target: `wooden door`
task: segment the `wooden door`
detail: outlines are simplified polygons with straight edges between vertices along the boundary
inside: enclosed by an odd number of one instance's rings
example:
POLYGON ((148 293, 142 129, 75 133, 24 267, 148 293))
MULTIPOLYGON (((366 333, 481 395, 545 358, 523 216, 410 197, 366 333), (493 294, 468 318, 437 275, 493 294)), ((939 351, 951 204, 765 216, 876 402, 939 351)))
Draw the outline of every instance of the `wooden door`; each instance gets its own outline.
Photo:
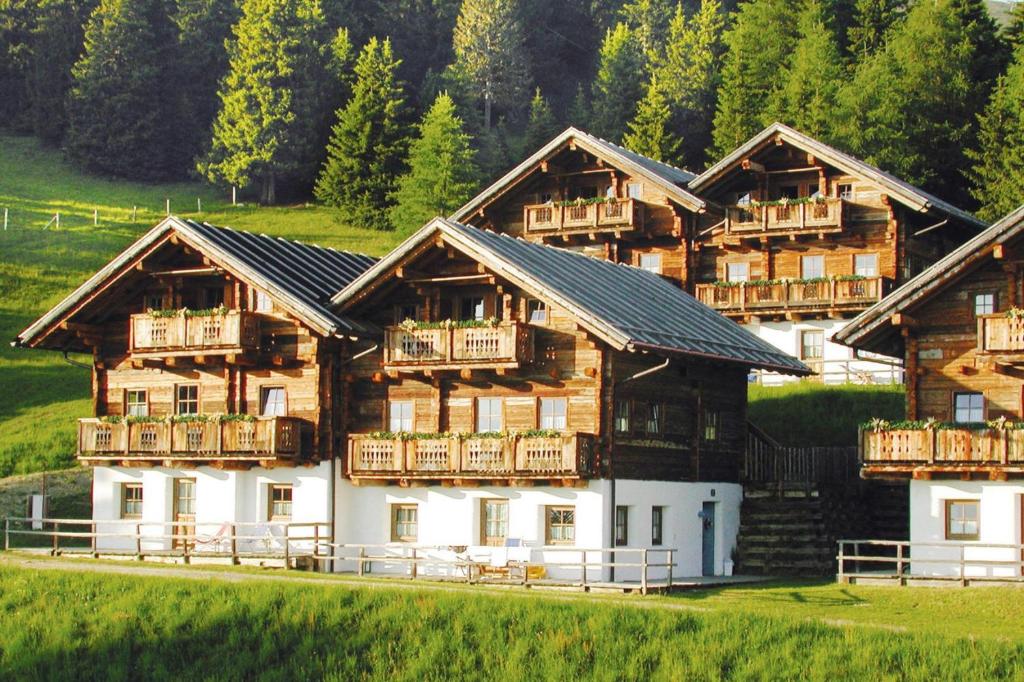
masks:
POLYGON ((194 546, 195 524, 196 478, 174 478, 174 505, 174 535, 173 548, 178 549, 191 550, 194 546))

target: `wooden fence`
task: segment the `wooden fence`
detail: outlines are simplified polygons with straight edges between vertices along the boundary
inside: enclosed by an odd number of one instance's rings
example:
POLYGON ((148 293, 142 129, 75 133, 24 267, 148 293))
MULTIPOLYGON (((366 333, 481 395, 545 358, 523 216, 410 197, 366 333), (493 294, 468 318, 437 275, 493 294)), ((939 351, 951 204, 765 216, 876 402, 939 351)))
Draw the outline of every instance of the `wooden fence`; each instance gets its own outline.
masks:
POLYGON ((858 447, 784 447, 770 440, 759 429, 751 428, 748 432, 747 448, 743 465, 743 482, 760 484, 769 483, 832 485, 843 485, 859 479, 858 447))
POLYGON ((944 582, 966 586, 973 583, 994 582, 1024 582, 1024 545, 968 542, 918 542, 875 540, 838 540, 838 583, 887 582, 904 585, 914 582, 944 582))

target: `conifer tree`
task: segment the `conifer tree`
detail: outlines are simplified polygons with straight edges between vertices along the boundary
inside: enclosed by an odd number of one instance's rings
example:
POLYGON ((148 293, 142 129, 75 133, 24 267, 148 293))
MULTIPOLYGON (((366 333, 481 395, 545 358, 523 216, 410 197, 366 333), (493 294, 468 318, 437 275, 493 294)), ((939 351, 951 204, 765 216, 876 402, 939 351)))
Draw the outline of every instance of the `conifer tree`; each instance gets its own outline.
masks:
POLYGON ((28 128, 27 112, 28 108, 27 75, 29 71, 32 52, 32 35, 38 19, 37 0, 0 0, 0 119, 5 127, 21 130, 28 128))
POLYGON ((529 71, 523 29, 519 19, 515 0, 464 0, 453 35, 453 45, 456 58, 455 66, 473 86, 484 103, 484 130, 490 130, 493 105, 513 110, 521 106, 529 85, 529 71))
POLYGON ((318 0, 246 0, 242 16, 233 29, 234 38, 229 44, 229 71, 222 83, 219 95, 221 105, 214 123, 211 151, 197 167, 211 181, 221 181, 244 187, 256 180, 260 185, 260 201, 265 204, 276 203, 277 185, 280 180, 308 183, 324 150, 316 134, 324 113, 325 101, 334 86, 329 76, 329 38, 318 0))
POLYGON ((569 125, 585 130, 592 128, 595 124, 593 122, 594 115, 591 111, 586 92, 582 83, 577 83, 576 92, 567 112, 569 125))
POLYGON ((854 23, 848 31, 849 54, 856 60, 861 60, 877 52, 884 44, 886 33, 905 18, 907 7, 907 0, 856 0, 854 11, 854 23))
POLYGON ((338 111, 327 152, 327 159, 316 182, 315 195, 322 202, 343 209, 347 219, 355 224, 384 230, 392 227, 388 211, 394 204, 393 195, 397 177, 404 171, 407 140, 404 123, 404 98, 396 76, 400 62, 394 57, 390 40, 380 41, 374 36, 363 48, 355 64, 356 81, 352 96, 346 106, 338 111))
POLYGON ((74 84, 69 96, 67 150, 72 159, 87 168, 112 175, 151 180, 177 176, 184 171, 188 158, 181 142, 180 122, 184 116, 179 79, 175 69, 178 58, 177 32, 169 14, 172 9, 167 0, 103 0, 92 15, 85 31, 84 53, 73 69, 74 84))
POLYGON ((778 119, 815 138, 830 141, 835 137, 833 124, 838 93, 845 78, 846 71, 832 27, 828 23, 828 13, 820 0, 807 0, 799 18, 799 39, 783 76, 784 84, 776 94, 773 110, 778 119))
POLYGON ((789 56, 797 40, 796 16, 788 0, 751 0, 740 5, 734 16, 732 28, 726 32, 724 39, 727 50, 724 61, 713 130, 714 155, 723 156, 771 122, 769 102, 781 84, 780 75, 788 63, 789 56))
POLYGON ((531 154, 552 139, 560 130, 559 125, 546 98, 541 93, 538 87, 531 102, 529 119, 527 125, 523 142, 524 150, 524 155, 531 154))
POLYGON ((601 47, 599 68, 592 86, 593 104, 592 123, 593 133, 614 142, 620 142, 627 125, 644 93, 644 74, 646 70, 646 56, 637 35, 626 23, 621 22, 607 32, 601 47))
POLYGON ((677 163, 682 147, 682 141, 672 129, 672 111, 664 89, 656 77, 650 81, 646 95, 638 106, 636 116, 628 125, 628 130, 623 140, 623 146, 635 152, 666 163, 677 163))
POLYGON ((469 136, 464 132, 461 119, 457 116, 455 103, 447 93, 440 93, 420 124, 418 137, 411 143, 409 151, 409 171, 399 179, 395 197, 396 203, 391 212, 392 224, 400 231, 407 232, 416 229, 435 216, 447 216, 466 202, 476 188, 479 176, 475 163, 469 136))
POLYGON ((1017 2, 1012 8, 1003 36, 1010 47, 1015 50, 1024 44, 1024 2, 1017 2))
POLYGON ((969 153, 974 165, 970 173, 973 195, 980 204, 979 216, 987 220, 995 220, 1024 204, 1024 117, 1024 46, 1017 46, 1015 57, 1005 75, 1001 77, 980 120, 978 149, 969 153))
POLYGON ((643 50, 651 56, 660 53, 664 48, 668 33, 668 28, 677 5, 673 0, 633 0, 624 5, 620 11, 620 15, 627 26, 636 31, 637 38, 643 50))

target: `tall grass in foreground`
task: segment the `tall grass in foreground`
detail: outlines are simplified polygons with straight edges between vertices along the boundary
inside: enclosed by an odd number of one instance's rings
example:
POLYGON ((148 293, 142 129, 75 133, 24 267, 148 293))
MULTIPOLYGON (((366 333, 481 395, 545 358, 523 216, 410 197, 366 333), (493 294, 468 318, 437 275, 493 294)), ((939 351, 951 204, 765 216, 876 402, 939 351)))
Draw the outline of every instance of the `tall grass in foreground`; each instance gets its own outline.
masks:
POLYGON ((0 568, 0 675, 12 679, 392 679, 645 679, 670 680, 767 679, 1010 679, 1022 674, 1020 645, 896 634, 872 629, 848 629, 778 618, 712 613, 691 613, 603 604, 561 602, 543 597, 466 595, 396 589, 356 589, 252 583, 231 584, 154 578, 118 577, 0 568))

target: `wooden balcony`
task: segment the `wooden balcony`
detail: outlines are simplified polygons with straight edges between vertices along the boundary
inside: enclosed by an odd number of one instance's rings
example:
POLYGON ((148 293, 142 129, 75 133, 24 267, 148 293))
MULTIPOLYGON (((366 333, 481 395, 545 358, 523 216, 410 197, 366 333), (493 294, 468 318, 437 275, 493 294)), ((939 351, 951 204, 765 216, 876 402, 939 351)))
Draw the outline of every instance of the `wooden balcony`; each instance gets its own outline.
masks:
POLYGON ((384 439, 366 434, 352 434, 348 440, 348 475, 355 479, 518 479, 522 478, 561 479, 579 479, 590 475, 593 465, 594 437, 588 434, 571 433, 555 436, 464 437, 411 438, 404 441, 399 435, 392 439, 384 439))
POLYGON ((174 317, 156 316, 147 313, 131 315, 130 324, 129 351, 133 358, 155 358, 173 356, 204 355, 221 355, 241 353, 258 349, 260 339, 260 318, 258 314, 246 311, 230 310, 223 314, 192 316, 182 313, 174 317))
POLYGON ((1004 313, 978 316, 978 351, 993 353, 1024 353, 1024 319, 1009 317, 1004 313))
POLYGON ((860 436, 862 475, 868 476, 903 475, 926 478, 932 473, 960 473, 981 472, 997 478, 1005 474, 1024 474, 1024 429, 967 428, 908 429, 862 430, 860 436))
POLYGON ((697 284, 695 288, 696 297, 704 304, 728 314, 777 314, 789 312, 797 312, 865 309, 879 300, 886 294, 888 280, 881 277, 868 277, 857 279, 784 280, 765 282, 743 282, 732 284, 697 284))
POLYGON ((844 208, 845 200, 838 198, 827 198, 820 201, 779 205, 734 205, 726 207, 725 228, 725 235, 742 237, 781 236, 824 233, 841 231, 843 227, 844 208))
POLYGON ((493 326, 450 328, 429 328, 409 330, 399 326, 388 327, 385 331, 384 366, 386 370, 402 370, 411 371, 476 368, 485 369, 508 369, 517 368, 533 360, 533 333, 530 327, 515 321, 506 321, 493 326))
POLYGON ((594 203, 561 205, 552 203, 524 206, 524 221, 525 231, 529 234, 546 234, 555 233, 562 234, 630 231, 643 226, 643 204, 631 198, 616 198, 600 203, 594 203))
POLYGON ((297 460, 301 458, 301 419, 289 417, 257 417, 253 420, 217 420, 186 422, 155 421, 151 422, 135 422, 128 420, 113 423, 94 418, 80 419, 78 427, 78 458, 88 464, 116 462, 164 462, 168 461, 210 463, 225 461, 297 460))

